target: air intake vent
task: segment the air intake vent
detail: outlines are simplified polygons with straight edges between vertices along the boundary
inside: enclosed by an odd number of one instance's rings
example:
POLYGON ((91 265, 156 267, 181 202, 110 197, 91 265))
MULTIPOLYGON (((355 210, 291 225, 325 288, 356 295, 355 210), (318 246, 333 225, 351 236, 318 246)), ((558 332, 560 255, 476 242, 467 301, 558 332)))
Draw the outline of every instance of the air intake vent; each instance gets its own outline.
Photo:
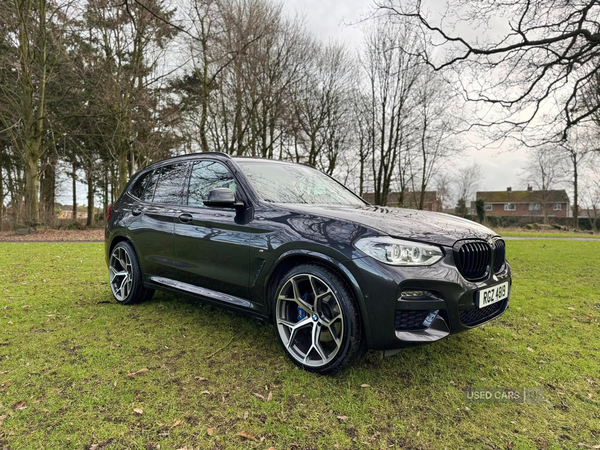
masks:
POLYGON ((504 268, 506 254, 505 247, 505 242, 501 239, 494 241, 492 246, 493 250, 493 259, 494 263, 493 264, 495 274, 499 272, 504 268))
POLYGON ((489 245, 482 241, 464 241, 455 248, 454 254, 456 263, 459 270, 466 279, 472 281, 479 280, 485 277, 488 273, 491 260, 491 249, 489 245))

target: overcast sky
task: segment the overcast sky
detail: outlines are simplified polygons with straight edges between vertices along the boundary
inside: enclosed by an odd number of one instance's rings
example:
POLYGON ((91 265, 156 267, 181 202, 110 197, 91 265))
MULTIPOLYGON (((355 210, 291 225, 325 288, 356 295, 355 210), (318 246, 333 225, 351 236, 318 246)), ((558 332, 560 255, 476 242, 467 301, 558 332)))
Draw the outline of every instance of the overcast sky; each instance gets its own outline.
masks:
MULTIPOLYGON (((291 15, 298 14, 304 18, 306 25, 314 34, 322 39, 343 42, 351 48, 356 48, 362 40, 362 32, 356 24, 367 17, 371 9, 372 2, 368 0, 287 0, 283 3, 286 11, 291 15)), ((509 186, 519 188, 522 184, 519 178, 527 158, 527 151, 501 151, 489 149, 490 150, 466 150, 462 157, 457 158, 451 163, 457 167, 469 165, 476 161, 482 166, 482 177, 479 190, 502 190, 509 186)), ((430 3, 430 7, 436 5, 439 0, 430 3)), ((471 136, 470 139, 477 141, 477 136, 471 136)), ((497 23, 494 28, 503 24, 497 23)))
MULTIPOLYGON (((290 16, 299 15, 304 21, 308 29, 313 32, 315 36, 325 41, 330 40, 344 43, 352 50, 357 48, 362 40, 362 31, 357 24, 368 15, 372 4, 370 0, 283 0, 284 9, 290 16)), ((516 188, 523 187, 519 177, 526 162, 527 154, 526 150, 516 151, 486 149, 488 150, 465 150, 462 156, 453 159, 450 163, 455 168, 469 165, 476 161, 480 164, 482 171, 481 181, 478 190, 504 190, 508 186, 516 188)), ((64 204, 70 204, 72 196, 71 184, 67 180, 59 186, 60 193, 57 201, 64 204)), ((78 204, 86 204, 86 185, 78 184, 78 204)), ((469 136, 473 141, 477 141, 477 136, 469 136)))

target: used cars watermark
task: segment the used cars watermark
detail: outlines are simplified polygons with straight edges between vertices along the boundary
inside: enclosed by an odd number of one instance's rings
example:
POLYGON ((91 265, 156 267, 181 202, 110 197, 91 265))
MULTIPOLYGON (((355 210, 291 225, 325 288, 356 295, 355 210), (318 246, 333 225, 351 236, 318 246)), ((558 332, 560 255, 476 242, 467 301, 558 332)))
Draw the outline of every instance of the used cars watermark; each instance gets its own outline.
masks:
POLYGON ((543 387, 519 387, 515 388, 497 387, 468 387, 463 390, 464 397, 468 402, 487 403, 543 403, 543 387))

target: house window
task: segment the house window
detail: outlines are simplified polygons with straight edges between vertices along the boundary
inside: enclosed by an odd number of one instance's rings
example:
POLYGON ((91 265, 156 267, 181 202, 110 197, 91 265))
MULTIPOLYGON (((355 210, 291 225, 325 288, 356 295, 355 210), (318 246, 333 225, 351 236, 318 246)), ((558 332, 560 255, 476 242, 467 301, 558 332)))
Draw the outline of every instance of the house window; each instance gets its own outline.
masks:
POLYGON ((507 211, 514 211, 516 210, 516 206, 515 204, 507 203, 505 204, 504 205, 504 210, 507 211))
POLYGON ((485 204, 485 211, 492 211, 493 209, 493 205, 491 204, 485 204))
POLYGON ((554 211, 561 211, 562 209, 562 204, 560 203, 555 203, 554 206, 554 211))
POLYGON ((540 209, 540 204, 538 203, 529 203, 529 211, 539 211, 540 209))

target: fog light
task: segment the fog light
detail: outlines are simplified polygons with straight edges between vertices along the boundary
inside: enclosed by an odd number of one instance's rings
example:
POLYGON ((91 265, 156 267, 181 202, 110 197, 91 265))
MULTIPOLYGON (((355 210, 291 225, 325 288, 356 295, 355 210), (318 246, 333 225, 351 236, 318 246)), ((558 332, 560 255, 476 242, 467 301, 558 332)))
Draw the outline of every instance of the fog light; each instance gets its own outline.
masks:
POLYGON ((432 295, 431 291, 423 290, 405 290, 401 292, 401 298, 406 299, 427 299, 432 297, 432 295))

